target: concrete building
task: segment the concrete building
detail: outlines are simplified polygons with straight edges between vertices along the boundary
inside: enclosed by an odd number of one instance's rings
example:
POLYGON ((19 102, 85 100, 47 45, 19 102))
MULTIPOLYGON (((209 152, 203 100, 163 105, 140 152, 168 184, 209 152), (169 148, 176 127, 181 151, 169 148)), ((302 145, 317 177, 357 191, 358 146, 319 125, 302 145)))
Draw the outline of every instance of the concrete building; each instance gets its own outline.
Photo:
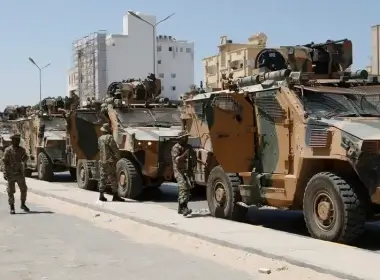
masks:
POLYGON ((163 89, 162 95, 177 99, 181 95, 189 89, 190 85, 194 84, 194 44, 184 41, 178 41, 170 36, 156 36, 155 31, 152 25, 156 25, 156 16, 146 15, 138 12, 134 12, 140 19, 128 13, 123 18, 123 34, 107 34, 103 32, 97 32, 74 42, 73 47, 73 67, 68 74, 68 93, 74 90, 78 92, 82 101, 94 97, 98 99, 103 98, 110 83, 130 78, 145 78, 156 69, 156 75, 162 79, 163 89))
POLYGON ((73 90, 77 92, 81 100, 94 97, 98 99, 103 97, 107 87, 106 81, 107 69, 106 40, 106 33, 103 31, 98 31, 73 42, 72 47, 73 63, 73 67, 69 72, 69 78, 68 93, 73 90))
POLYGON ((174 37, 165 35, 159 35, 157 38, 157 76, 162 80, 162 95, 171 99, 179 99, 179 96, 189 91, 190 87, 194 84, 194 43, 182 40, 176 40, 174 37))
MULTIPOLYGON (((123 34, 112 34, 108 35, 106 40, 107 50, 107 83, 109 84, 116 81, 120 81, 129 78, 146 78, 148 74, 154 72, 154 40, 155 36, 153 27, 147 23, 129 14, 123 16, 123 34)), ((156 16, 146 15, 136 12, 137 15, 151 24, 156 25, 156 16)))
POLYGON ((375 75, 379 75, 380 73, 380 25, 376 25, 371 27, 371 74, 375 75))
POLYGON ((221 74, 233 72, 235 78, 251 75, 253 69, 256 56, 262 49, 266 47, 267 37, 264 33, 259 33, 248 38, 248 43, 235 43, 227 38, 227 36, 223 36, 220 38, 219 53, 217 54, 203 59, 204 75, 205 88, 221 88, 221 74))

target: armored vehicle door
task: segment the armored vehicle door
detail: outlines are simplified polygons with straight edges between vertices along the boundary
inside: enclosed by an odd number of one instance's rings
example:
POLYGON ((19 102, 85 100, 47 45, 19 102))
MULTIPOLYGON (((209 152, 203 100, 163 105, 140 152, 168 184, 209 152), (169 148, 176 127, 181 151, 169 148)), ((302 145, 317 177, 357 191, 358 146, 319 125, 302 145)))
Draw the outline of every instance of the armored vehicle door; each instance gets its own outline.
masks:
POLYGON ((211 139, 212 150, 219 164, 223 167, 224 171, 228 173, 247 172, 251 172, 254 165, 255 151, 255 143, 254 139, 255 125, 252 104, 240 94, 216 94, 210 98, 208 105, 205 108, 207 122, 211 139))
POLYGON ((284 174, 288 173, 289 169, 290 143, 290 139, 292 132, 292 122, 288 115, 287 99, 283 96, 286 94, 280 92, 277 88, 274 89, 266 90, 253 93, 250 95, 256 107, 256 117, 258 132, 258 148, 260 166, 259 171, 266 173, 277 173, 284 174))
POLYGON ((76 153, 77 159, 98 160, 99 158, 98 139, 101 135, 100 127, 108 120, 100 112, 92 111, 76 111, 69 114, 67 122, 68 126, 68 131, 70 139, 70 143, 73 150, 76 153))

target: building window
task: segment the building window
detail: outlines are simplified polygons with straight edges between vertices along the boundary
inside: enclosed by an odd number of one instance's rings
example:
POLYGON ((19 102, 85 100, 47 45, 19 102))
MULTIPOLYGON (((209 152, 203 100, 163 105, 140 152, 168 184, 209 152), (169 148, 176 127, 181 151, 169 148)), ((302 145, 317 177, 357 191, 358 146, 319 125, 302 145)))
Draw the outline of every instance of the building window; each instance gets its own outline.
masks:
POLYGON ((157 46, 157 52, 161 52, 162 51, 162 47, 161 46, 157 46))
POLYGON ((160 73, 159 76, 160 78, 164 78, 164 73, 160 73))
POLYGON ((164 86, 161 86, 161 90, 163 91, 164 90, 164 86))
POLYGON ((176 74, 174 73, 172 73, 171 76, 172 78, 176 78, 176 74))
POLYGON ((157 63, 160 64, 161 64, 161 60, 158 60, 157 63))
POLYGON ((180 51, 181 52, 183 52, 183 48, 181 46, 180 51))
POLYGON ((191 53, 191 48, 186 48, 186 53, 191 53))
POLYGON ((176 90, 176 86, 172 86, 172 91, 175 91, 176 90))
POLYGON ((172 51, 173 48, 171 47, 167 48, 170 50, 168 51, 172 51))
POLYGON ((178 52, 178 47, 176 47, 176 52, 178 52))

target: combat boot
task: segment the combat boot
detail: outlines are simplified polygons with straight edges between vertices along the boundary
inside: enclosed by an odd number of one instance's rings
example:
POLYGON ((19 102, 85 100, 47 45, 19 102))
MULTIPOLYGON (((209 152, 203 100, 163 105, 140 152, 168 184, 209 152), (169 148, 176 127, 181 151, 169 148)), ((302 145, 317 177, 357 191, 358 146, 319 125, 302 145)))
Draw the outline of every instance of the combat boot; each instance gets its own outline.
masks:
POLYGON ((15 214, 15 209, 14 205, 10 205, 10 214, 15 214))
POLYGON ((104 193, 101 192, 99 196, 99 201, 106 202, 108 201, 106 197, 105 198, 104 193))
POLYGON ((183 209, 182 213, 184 217, 187 217, 191 215, 192 211, 192 209, 189 209, 186 202, 185 204, 184 202, 183 207, 183 209))
POLYGON ((30 212, 30 209, 24 204, 26 203, 22 203, 20 208, 26 212, 30 212))
POLYGON ((117 202, 124 202, 126 201, 117 194, 114 194, 113 197, 112 201, 117 202))
POLYGON ((183 214, 183 208, 184 208, 182 203, 179 203, 178 206, 178 214, 183 214))

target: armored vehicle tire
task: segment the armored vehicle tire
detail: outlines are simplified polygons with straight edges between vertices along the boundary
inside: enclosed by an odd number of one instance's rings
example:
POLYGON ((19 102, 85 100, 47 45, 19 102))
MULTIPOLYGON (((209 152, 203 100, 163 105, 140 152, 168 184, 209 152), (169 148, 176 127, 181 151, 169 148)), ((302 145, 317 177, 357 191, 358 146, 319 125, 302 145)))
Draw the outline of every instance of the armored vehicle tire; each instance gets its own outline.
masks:
POLYGON ((303 205, 303 209, 306 225, 311 236, 323 240, 349 244, 354 242, 363 232, 366 219, 365 203, 360 198, 358 194, 353 187, 348 184, 344 179, 330 172, 322 172, 313 176, 308 183, 304 192, 303 205))
POLYGON ((52 180, 54 176, 53 168, 53 164, 52 163, 48 157, 44 152, 40 152, 38 156, 38 162, 37 167, 38 175, 38 179, 46 181, 52 181, 52 180))
POLYGON ((131 161, 125 158, 123 158, 118 161, 116 166, 118 182, 118 192, 119 196, 132 199, 136 199, 142 194, 143 188, 143 183, 142 176, 139 170, 135 164, 131 161))
POLYGON ((221 166, 216 166, 211 171, 207 181, 207 187, 206 192, 209 209, 212 216, 219 218, 236 220, 237 221, 242 221, 245 219, 248 209, 235 203, 241 201, 240 196, 236 187, 240 184, 240 178, 235 174, 229 174, 224 172, 221 166))
POLYGON ((93 180, 90 180, 90 176, 89 171, 86 160, 78 160, 77 164, 76 171, 77 184, 79 188, 87 190, 95 190, 97 186, 97 181, 93 180))

